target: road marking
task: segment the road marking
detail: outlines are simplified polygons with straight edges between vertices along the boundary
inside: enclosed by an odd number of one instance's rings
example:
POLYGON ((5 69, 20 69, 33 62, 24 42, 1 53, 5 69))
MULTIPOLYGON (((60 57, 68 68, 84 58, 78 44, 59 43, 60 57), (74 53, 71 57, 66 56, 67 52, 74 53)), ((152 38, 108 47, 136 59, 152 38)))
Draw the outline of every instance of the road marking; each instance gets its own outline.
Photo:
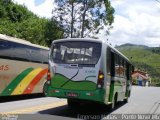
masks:
POLYGON ((67 102, 68 101, 64 100, 62 101, 61 101, 49 104, 38 106, 28 108, 15 110, 13 111, 1 113, 2 114, 22 114, 34 112, 40 111, 53 108, 63 106, 67 104, 67 102))
POLYGON ((160 106, 160 103, 159 102, 155 102, 151 109, 150 108, 149 114, 155 114, 158 110, 160 106))

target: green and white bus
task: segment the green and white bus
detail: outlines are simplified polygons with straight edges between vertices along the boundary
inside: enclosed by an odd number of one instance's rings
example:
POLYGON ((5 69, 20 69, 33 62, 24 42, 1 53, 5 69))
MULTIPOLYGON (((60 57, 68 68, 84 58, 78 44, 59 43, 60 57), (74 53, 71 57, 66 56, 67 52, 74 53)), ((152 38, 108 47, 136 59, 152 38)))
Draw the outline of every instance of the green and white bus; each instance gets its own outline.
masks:
POLYGON ((128 59, 116 49, 109 45, 106 41, 94 39, 78 38, 72 38, 70 39, 65 39, 57 40, 53 41, 50 51, 49 56, 49 69, 47 77, 47 81, 44 87, 44 92, 46 96, 62 98, 67 98, 68 105, 71 106, 78 104, 85 101, 103 103, 107 105, 110 104, 112 109, 114 108, 115 104, 119 101, 123 101, 127 102, 129 96, 131 91, 131 76, 132 66, 128 59))

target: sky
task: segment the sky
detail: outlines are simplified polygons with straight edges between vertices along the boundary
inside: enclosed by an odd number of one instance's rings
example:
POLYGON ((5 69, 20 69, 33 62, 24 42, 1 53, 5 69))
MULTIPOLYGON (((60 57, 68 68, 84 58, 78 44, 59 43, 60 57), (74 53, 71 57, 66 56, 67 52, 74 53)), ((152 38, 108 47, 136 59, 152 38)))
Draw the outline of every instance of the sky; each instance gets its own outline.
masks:
MULTIPOLYGON (((115 17, 113 25, 113 29, 111 29, 110 34, 111 35, 107 36, 102 32, 102 33, 98 35, 100 38, 107 39, 113 46, 128 43, 143 45, 146 45, 152 47, 160 47, 160 2, 157 1, 159 0, 110 0, 112 5, 113 6, 115 10, 114 17, 115 17)), ((28 9, 36 14, 41 17, 51 18, 52 14, 52 10, 54 6, 53 1, 54 0, 12 0, 15 2, 19 4, 25 5, 28 9)))

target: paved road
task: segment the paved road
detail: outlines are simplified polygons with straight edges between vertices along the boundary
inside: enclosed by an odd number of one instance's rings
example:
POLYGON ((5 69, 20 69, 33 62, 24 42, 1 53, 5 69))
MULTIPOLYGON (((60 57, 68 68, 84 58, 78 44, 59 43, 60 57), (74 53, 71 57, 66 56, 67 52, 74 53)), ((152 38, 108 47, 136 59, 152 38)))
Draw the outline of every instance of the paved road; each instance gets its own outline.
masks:
POLYGON ((136 86, 132 87, 132 91, 131 96, 129 100, 129 103, 126 104, 121 107, 113 112, 113 113, 118 114, 132 114, 130 113, 135 114, 160 114, 160 87, 139 87, 136 86))
POLYGON ((121 103, 119 104, 117 109, 111 113, 107 111, 107 107, 102 106, 98 105, 94 105, 92 104, 87 106, 83 106, 83 105, 77 108, 69 108, 66 103, 67 103, 65 99, 52 98, 48 97, 44 98, 40 98, 25 100, 9 102, 6 102, 0 103, 0 113, 14 113, 21 114, 28 113, 33 115, 26 115, 27 117, 32 116, 36 116, 37 119, 41 118, 45 118, 52 119, 50 118, 59 119, 71 119, 71 118, 75 119, 80 118, 84 118, 83 114, 84 115, 88 115, 91 116, 95 115, 96 117, 107 116, 105 115, 116 114, 149 114, 160 114, 160 88, 156 87, 139 87, 133 86, 131 96, 129 100, 129 103, 125 104, 121 103))

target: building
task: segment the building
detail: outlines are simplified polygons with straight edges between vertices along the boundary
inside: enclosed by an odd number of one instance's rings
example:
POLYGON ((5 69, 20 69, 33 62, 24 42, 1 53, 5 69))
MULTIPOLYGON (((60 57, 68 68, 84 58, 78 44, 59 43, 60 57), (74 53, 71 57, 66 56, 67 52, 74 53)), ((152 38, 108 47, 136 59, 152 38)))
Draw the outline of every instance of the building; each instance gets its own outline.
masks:
POLYGON ((133 81, 132 83, 135 85, 142 86, 149 86, 151 82, 151 77, 150 79, 149 74, 143 71, 137 70, 136 70, 132 73, 132 77, 133 81))

